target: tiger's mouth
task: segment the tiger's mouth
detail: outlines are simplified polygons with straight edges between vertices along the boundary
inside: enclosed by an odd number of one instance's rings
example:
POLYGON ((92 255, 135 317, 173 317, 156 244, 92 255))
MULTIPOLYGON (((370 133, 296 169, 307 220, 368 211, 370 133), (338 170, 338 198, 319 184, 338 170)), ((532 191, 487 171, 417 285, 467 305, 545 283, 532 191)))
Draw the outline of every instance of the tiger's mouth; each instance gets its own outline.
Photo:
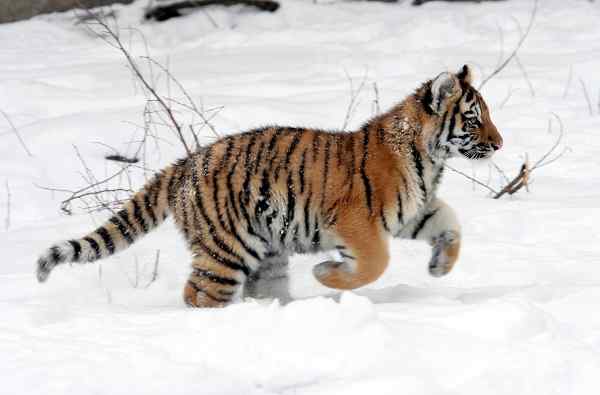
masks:
POLYGON ((461 148, 457 151, 466 158, 470 160, 482 160, 491 158, 494 154, 497 149, 491 144, 479 144, 474 147, 469 149, 463 149, 461 148))

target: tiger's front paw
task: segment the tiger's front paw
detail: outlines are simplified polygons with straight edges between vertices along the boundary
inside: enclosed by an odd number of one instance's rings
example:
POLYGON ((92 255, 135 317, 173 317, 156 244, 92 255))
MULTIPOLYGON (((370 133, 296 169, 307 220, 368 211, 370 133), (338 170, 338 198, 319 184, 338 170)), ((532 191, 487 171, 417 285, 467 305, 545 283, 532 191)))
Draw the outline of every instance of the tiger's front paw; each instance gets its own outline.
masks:
POLYGON ((460 233, 453 231, 446 231, 433 239, 432 257, 429 263, 429 273, 435 277, 440 277, 449 274, 458 258, 460 247, 460 233))

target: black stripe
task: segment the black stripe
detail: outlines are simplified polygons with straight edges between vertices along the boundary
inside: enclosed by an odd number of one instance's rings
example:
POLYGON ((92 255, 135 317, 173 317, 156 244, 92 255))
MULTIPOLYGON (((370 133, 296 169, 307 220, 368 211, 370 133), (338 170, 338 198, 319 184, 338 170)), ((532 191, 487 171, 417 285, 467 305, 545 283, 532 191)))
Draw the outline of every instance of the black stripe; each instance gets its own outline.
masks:
MULTIPOLYGON (((245 202, 240 205, 240 210, 247 228, 247 232, 251 235, 260 239, 263 243, 267 243, 267 240, 256 232, 253 227, 250 216, 247 210, 245 202)), ((241 199, 241 193, 243 192, 240 192, 240 201, 241 199)))
POLYGON ((278 165, 275 171, 275 180, 279 179, 280 172, 282 168, 288 171, 290 160, 291 162, 291 157, 299 143, 302 136, 298 131, 294 135, 286 153, 285 157, 284 162, 278 165))
POLYGON ((77 261, 79 260, 82 248, 79 242, 74 240, 69 240, 68 243, 72 246, 73 250, 73 255, 72 260, 76 262, 77 261))
POLYGON ((315 214, 314 221, 314 231, 311 243, 314 249, 318 249, 320 246, 320 231, 318 219, 317 214, 315 214))
MULTIPOLYGON (((257 133, 252 133, 249 143, 246 148, 244 158, 244 163, 245 169, 244 178, 242 184, 242 189, 244 193, 243 201, 240 197, 240 206, 244 204, 248 204, 250 195, 250 188, 252 167, 251 160, 252 149, 256 142, 257 133)), ((258 166, 259 157, 257 157, 255 166, 258 166)), ((261 149, 259 146, 259 152, 261 149)))
POLYGON ((433 97, 431 88, 432 84, 432 81, 429 81, 425 86, 425 92, 422 100, 421 101, 425 110, 429 115, 433 115, 432 105, 433 101, 433 97))
POLYGON ((240 284, 236 279, 221 276, 211 271, 198 268, 193 268, 193 274, 199 277, 203 277, 213 282, 218 284, 225 285, 236 286, 240 284))
POLYGON ((421 156, 414 142, 413 142, 411 146, 411 150, 414 164, 415 164, 415 169, 417 173, 419 186, 422 192, 424 200, 427 195, 427 191, 425 185, 423 177, 424 169, 421 156))
POLYGON ((379 126, 377 130, 378 143, 382 145, 385 141, 385 131, 384 127, 380 126, 379 126))
POLYGON ((467 89, 466 96, 466 98, 465 98, 467 102, 471 102, 473 100, 474 94, 473 89, 467 89))
POLYGON ((231 168, 227 176, 226 183, 228 192, 229 200, 233 208, 236 219, 239 221, 240 215, 236 202, 235 193, 232 181, 232 178, 239 162, 239 160, 234 160, 233 166, 231 168))
MULTIPOLYGON (((325 145, 324 152, 324 163, 322 185, 321 208, 322 208, 325 201, 326 190, 328 178, 329 167, 330 151, 330 147, 331 143, 330 138, 327 138, 325 145)), ((330 136, 325 136, 328 137, 330 136)))
POLYGON ((293 221, 295 216, 295 212, 296 198, 294 191, 294 187, 293 182, 292 173, 290 172, 287 179, 287 209, 286 216, 284 219, 284 225, 280 232, 280 242, 284 243, 290 225, 293 221))
POLYGON ((339 250, 343 250, 346 249, 346 246, 342 245, 335 245, 335 248, 339 250))
POLYGON ((103 227, 99 227, 96 232, 100 235, 110 255, 114 254, 115 248, 114 242, 108 231, 103 227))
POLYGON ((340 251, 339 252, 342 257, 354 260, 355 260, 357 259, 353 256, 340 251))
POLYGON ((193 241, 194 244, 199 247, 202 251, 208 255, 217 262, 232 270, 241 271, 247 276, 250 274, 249 268, 243 264, 233 261, 222 256, 218 254, 207 246, 201 238, 195 238, 193 241))
POLYGON ((368 154, 369 137, 369 133, 364 131, 363 146, 363 156, 360 167, 360 171, 365 190, 366 201, 370 216, 372 214, 372 188, 368 177, 366 173, 366 164, 369 153, 368 154))
POLYGON ((222 303, 226 303, 230 302, 230 298, 225 299, 214 296, 209 293, 196 284, 189 280, 188 279, 188 284, 197 292, 201 293, 211 299, 217 302, 222 303))
POLYGON ((299 171, 300 193, 303 194, 305 189, 305 174, 306 154, 306 150, 304 150, 302 154, 299 170, 299 171))
POLYGON ((265 151, 265 143, 263 140, 259 146, 258 150, 257 151, 257 157, 255 161, 254 166, 253 173, 257 173, 260 165, 262 164, 263 155, 265 151))
MULTIPOLYGON (((203 204, 202 194, 200 193, 199 186, 195 181, 193 185, 196 185, 196 206, 199 210, 204 220, 208 227, 209 234, 212 240, 216 246, 233 257, 240 260, 242 263, 234 263, 234 266, 241 268, 236 270, 243 270, 245 274, 249 273, 249 269, 248 269, 243 262, 243 258, 234 252, 231 247, 226 244, 218 235, 215 225, 209 217, 207 213, 203 204)), ((197 172, 195 167, 191 170, 193 170, 193 178, 197 180, 197 172)))
POLYGON ((404 224, 403 215, 402 196, 402 195, 403 194, 399 193, 397 195, 398 208, 397 217, 400 224, 404 224))
POLYGON ((158 207, 159 203, 159 199, 163 178, 167 176, 163 173, 161 173, 155 177, 155 182, 152 190, 154 194, 153 208, 154 207, 158 207))
POLYGON ((382 222, 383 226, 386 232, 390 233, 390 230, 388 226, 387 221, 385 217, 385 214, 382 206, 380 213, 380 215, 382 222))
POLYGON ((128 236, 133 235, 134 238, 137 234, 136 228, 133 226, 129 219, 128 213, 129 212, 125 209, 118 211, 117 215, 125 224, 128 228, 128 231, 125 232, 128 236))
POLYGON ((418 224, 414 231, 413 230, 412 239, 416 239, 418 235, 423 228, 430 219, 437 213, 437 209, 425 215, 418 224))
POLYGON ((306 200, 305 199, 304 210, 304 229, 305 237, 308 238, 310 234, 310 207, 312 195, 312 191, 309 190, 308 196, 306 200))
POLYGON ((90 244, 90 246, 94 251, 96 256, 88 258, 90 261, 99 259, 101 255, 100 254, 100 248, 98 243, 93 238, 89 237, 86 237, 82 239, 84 240, 90 244))
POLYGON ((257 252, 246 244, 242 237, 238 233, 231 215, 230 213, 229 204, 226 204, 225 211, 231 231, 231 233, 235 238, 241 245, 247 253, 253 257, 258 261, 260 261, 260 257, 257 252))
POLYGON ((228 162, 233 146, 233 138, 228 138, 226 141, 227 144, 225 152, 221 159, 217 168, 212 176, 213 192, 213 201, 214 209, 216 213, 218 221, 222 228, 226 230, 226 227, 222 215, 219 203, 219 189, 218 176, 222 170, 228 162))
POLYGON ((133 239, 129 233, 129 232, 126 226, 119 220, 117 216, 113 216, 108 220, 116 226, 124 240, 129 244, 133 244, 133 239))
POLYGON ((144 233, 148 233, 148 227, 143 217, 142 213, 141 208, 135 197, 130 201, 132 201, 133 207, 133 211, 134 219, 135 219, 137 223, 139 223, 142 228, 144 233))
POLYGON ((60 253, 60 249, 58 246, 54 246, 50 248, 50 257, 52 262, 55 263, 59 263, 63 261, 63 260, 60 253))

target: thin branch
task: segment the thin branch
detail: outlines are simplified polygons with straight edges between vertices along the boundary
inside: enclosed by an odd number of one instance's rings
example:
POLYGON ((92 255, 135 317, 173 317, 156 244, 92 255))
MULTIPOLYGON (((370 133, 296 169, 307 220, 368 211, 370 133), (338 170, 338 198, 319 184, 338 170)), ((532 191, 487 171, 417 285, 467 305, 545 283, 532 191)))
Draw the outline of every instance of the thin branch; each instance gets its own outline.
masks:
POLYGON ((373 82, 374 99, 373 103, 374 107, 374 111, 373 111, 375 115, 379 115, 380 113, 380 107, 379 92, 377 82, 373 82))
POLYGON ((160 250, 159 248, 156 252, 153 270, 151 279, 149 281, 145 286, 144 288, 147 288, 158 279, 158 271, 160 256, 160 250))
POLYGON ((18 130, 13 123, 8 115, 2 110, 0 110, 0 112, 6 120, 10 126, 13 132, 19 141, 21 145, 27 154, 28 156, 33 157, 33 155, 26 145, 23 139, 18 130))
POLYGON ((535 91, 533 85, 525 68, 523 64, 522 64, 518 55, 515 55, 515 61, 527 83, 532 97, 535 97, 535 91))
POLYGON ((487 189, 492 193, 496 194, 499 192, 494 189, 488 185, 479 180, 474 177, 470 176, 462 171, 458 170, 447 164, 445 164, 445 166, 454 172, 459 174, 470 180, 475 183, 487 189))
MULTIPOLYGON (((559 125, 559 133, 554 143, 531 167, 527 155, 518 173, 513 179, 509 179, 506 174, 496 163, 492 162, 493 166, 502 177, 505 183, 501 190, 497 191, 493 188, 489 186, 489 182, 485 183, 475 177, 466 174, 446 164, 449 169, 461 175, 471 181, 489 190, 492 194, 493 199, 498 199, 506 194, 512 195, 524 187, 528 190, 531 175, 535 170, 553 163, 562 157, 569 150, 568 146, 556 155, 556 151, 562 142, 564 134, 564 126, 559 116, 553 113, 551 114, 557 121, 559 125)), ((548 123, 548 132, 552 134, 552 120, 550 119, 548 123)))
MULTIPOLYGON (((551 148, 537 161, 536 161, 531 170, 534 170, 541 167, 553 162, 569 150, 566 147, 556 158, 548 159, 552 153, 556 150, 562 141, 564 134, 564 125, 560 117, 557 114, 553 113, 552 114, 555 118, 559 124, 559 134, 555 142, 551 148)), ((552 125, 550 121, 548 128, 549 133, 553 132, 552 131, 552 125)))
POLYGON ((486 83, 502 71, 515 57, 530 33, 532 27, 537 14, 538 8, 538 0, 534 0, 534 4, 527 27, 525 31, 521 36, 515 48, 509 56, 489 75, 482 81, 478 89, 481 90, 486 83))
POLYGON ((584 95, 585 98, 587 103, 590 116, 593 116, 593 109, 592 105, 586 86, 584 82, 580 77, 579 80, 579 81, 581 85, 584 95))
POLYGON ((366 69, 364 75, 357 89, 354 89, 354 82, 346 70, 344 70, 350 86, 350 99, 345 116, 343 124, 341 130, 345 130, 353 115, 358 105, 358 98, 364 87, 368 76, 368 72, 366 69))
POLYGON ((198 107, 187 91, 181 83, 173 75, 169 70, 159 63, 153 59, 148 58, 149 61, 154 64, 162 70, 168 77, 171 81, 175 83, 188 102, 189 107, 188 108, 194 111, 195 114, 199 116, 202 120, 211 130, 217 137, 221 137, 220 135, 210 121, 198 107))
MULTIPOLYGON (((168 117, 188 155, 193 154, 187 143, 183 135, 181 126, 176 119, 171 108, 167 104, 152 85, 148 81, 144 76, 130 53, 124 46, 118 34, 118 31, 113 30, 104 19, 87 9, 85 9, 91 19, 103 29, 103 32, 107 34, 113 41, 113 47, 117 48, 123 55, 127 61, 131 69, 138 80, 150 94, 157 101, 168 117)), ((109 41, 100 34, 92 29, 89 29, 105 41, 109 41)))

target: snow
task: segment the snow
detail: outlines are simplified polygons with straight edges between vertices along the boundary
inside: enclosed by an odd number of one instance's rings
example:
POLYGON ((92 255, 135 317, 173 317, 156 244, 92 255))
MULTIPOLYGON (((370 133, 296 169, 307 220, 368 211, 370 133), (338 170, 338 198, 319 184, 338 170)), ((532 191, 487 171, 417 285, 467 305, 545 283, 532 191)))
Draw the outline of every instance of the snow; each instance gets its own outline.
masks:
MULTIPOLYGON (((8 211, 6 181, 10 190, 10 226, 0 232, 0 311, 0 381, 5 391, 22 394, 142 393, 261 394, 596 394, 600 384, 600 318, 595 314, 600 296, 600 237, 596 226, 600 217, 599 104, 600 6, 598 2, 541 0, 535 24, 518 57, 535 89, 533 96, 520 68, 513 62, 482 90, 505 144, 494 160, 510 175, 516 174, 526 154, 535 161, 553 144, 559 129, 555 119, 550 133, 547 121, 557 114, 566 128, 562 146, 570 149, 560 160, 535 172, 530 189, 500 200, 489 199, 486 191, 449 171, 439 194, 458 211, 464 234, 462 255, 452 274, 438 280, 427 275, 428 245, 397 240, 391 242, 392 263, 383 277, 370 287, 336 296, 313 280, 310 268, 325 256, 297 256, 292 263, 292 292, 299 299, 283 307, 273 300, 250 300, 219 310, 185 309, 180 293, 188 273, 189 254, 170 221, 125 252, 95 265, 57 268, 47 284, 38 285, 33 272, 36 257, 55 241, 82 235, 106 218, 106 213, 65 216, 57 208, 65 195, 40 189, 36 185, 72 189, 84 186, 74 144, 98 178, 118 169, 102 157, 112 151, 97 141, 131 153, 140 134, 144 98, 118 52, 73 23, 72 14, 51 15, 0 26, 0 107, 16 125, 34 156, 29 158, 4 120, 0 117, 0 218, 3 224, 8 211), (149 287, 156 250, 160 249, 159 277, 149 287), (594 111, 591 115, 581 86, 585 85, 594 111)), ((479 82, 514 47, 529 18, 532 2, 519 0, 479 4, 429 3, 421 7, 363 2, 314 3, 307 0, 284 0, 278 13, 267 14, 240 7, 208 10, 218 27, 202 12, 160 24, 139 22, 145 1, 117 7, 119 27, 135 27, 145 36, 153 57, 165 63, 196 99, 207 107, 225 106, 213 122, 226 134, 272 123, 340 128, 350 99, 348 73, 356 89, 366 72, 366 83, 350 126, 355 127, 373 114, 373 82, 377 82, 382 109, 391 106, 429 77, 469 62, 475 68, 479 82)), ((148 163, 156 170, 184 154, 175 137, 162 130, 160 148, 148 151, 148 163)), ((486 180, 490 174, 488 166, 454 160, 452 166, 486 180)), ((131 50, 143 56, 145 48, 134 33, 131 50)), ((491 185, 497 185, 498 175, 492 172, 491 185)))

